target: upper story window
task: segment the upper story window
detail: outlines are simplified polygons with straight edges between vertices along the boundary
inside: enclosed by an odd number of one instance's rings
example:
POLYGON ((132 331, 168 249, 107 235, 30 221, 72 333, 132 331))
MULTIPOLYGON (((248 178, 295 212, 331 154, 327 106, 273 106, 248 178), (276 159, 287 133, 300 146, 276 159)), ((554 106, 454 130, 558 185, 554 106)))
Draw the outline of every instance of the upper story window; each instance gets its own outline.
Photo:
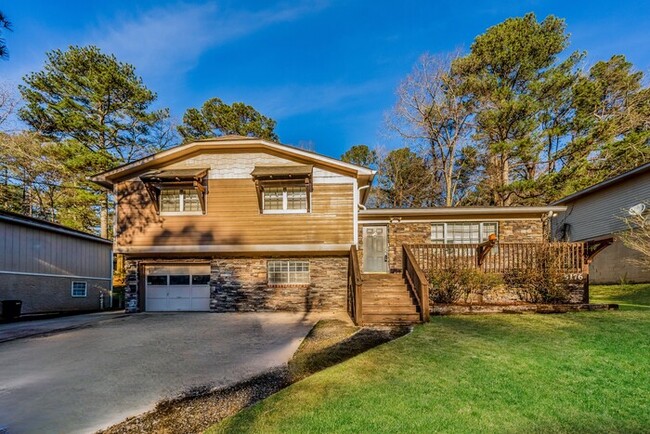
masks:
POLYGON ((445 222, 443 223, 432 223, 431 240, 433 243, 444 244, 478 244, 482 242, 487 241, 490 234, 498 235, 498 222, 445 222))
POLYGON ((311 213, 312 172, 314 167, 307 165, 301 165, 295 164, 284 166, 256 166, 251 174, 256 186, 258 197, 260 212, 264 214, 299 213, 311 213))
POLYGON ((172 214, 176 213, 189 214, 201 214, 202 212, 201 205, 198 192, 194 188, 182 189, 171 189, 163 188, 160 192, 160 210, 161 214, 172 214))
POLYGON ((140 179, 143 183, 158 213, 170 215, 179 214, 206 214, 207 178, 208 168, 202 169, 183 169, 155 170, 141 175, 140 179))
POLYGON ((264 213, 306 213, 308 210, 307 186, 287 186, 285 187, 265 187, 263 191, 263 202, 262 204, 264 213))

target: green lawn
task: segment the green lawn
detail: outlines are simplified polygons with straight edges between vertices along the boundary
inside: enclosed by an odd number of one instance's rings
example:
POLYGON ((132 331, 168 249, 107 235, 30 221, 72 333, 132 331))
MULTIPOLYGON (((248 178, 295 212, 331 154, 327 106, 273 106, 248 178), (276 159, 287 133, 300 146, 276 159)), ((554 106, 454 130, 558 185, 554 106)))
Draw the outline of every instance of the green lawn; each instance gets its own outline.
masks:
MULTIPOLYGON (((630 310, 549 315, 501 315, 433 317, 430 323, 416 328, 412 333, 305 379, 212 428, 211 432, 347 432, 351 433, 376 432, 648 432, 650 425, 650 309, 639 308, 630 310)), ((650 304, 650 284, 620 289, 616 287, 593 288, 594 302, 628 302, 633 305, 650 304)))
POLYGON ((625 310, 632 309, 650 309, 650 284, 628 284, 626 285, 604 285, 592 286, 590 289, 590 301, 593 303, 614 303, 619 304, 621 309, 625 310))

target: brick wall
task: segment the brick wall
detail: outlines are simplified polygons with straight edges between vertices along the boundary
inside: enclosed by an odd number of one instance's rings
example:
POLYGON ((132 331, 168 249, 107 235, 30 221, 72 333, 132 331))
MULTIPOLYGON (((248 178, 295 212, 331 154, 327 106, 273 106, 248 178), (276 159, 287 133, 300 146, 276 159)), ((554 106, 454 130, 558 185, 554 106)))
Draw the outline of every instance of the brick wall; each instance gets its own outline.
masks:
MULTIPOLYGON (((218 312, 249 311, 345 311, 347 291, 347 256, 312 257, 218 258, 211 259, 211 310, 218 312), (302 285, 268 286, 267 281, 267 262, 274 259, 310 261, 310 283, 302 285)), ((144 276, 141 276, 142 266, 138 267, 138 261, 131 259, 126 261, 127 271, 126 308, 127 312, 136 312, 142 310, 144 296, 144 276)), ((205 262, 205 259, 146 259, 141 262, 148 264, 205 262)))
POLYGON ((108 309, 110 282, 105 280, 84 279, 59 277, 3 274, 0 280, 0 300, 18 299, 22 301, 22 313, 56 312, 71 311, 88 311, 100 309, 100 294, 104 295, 104 307, 108 309), (72 280, 87 282, 87 297, 72 297, 71 292, 72 280))
MULTIPOLYGON (((424 244, 431 243, 431 226, 432 222, 422 223, 413 223, 409 222, 391 223, 385 224, 388 228, 388 252, 389 268, 393 271, 400 270, 402 266, 402 244, 424 244)), ((545 240, 545 230, 543 222, 539 219, 533 219, 531 220, 499 220, 499 241, 504 242, 541 242, 545 240)), ((363 264, 363 222, 360 222, 359 229, 359 244, 358 248, 359 252, 360 263, 363 264)))

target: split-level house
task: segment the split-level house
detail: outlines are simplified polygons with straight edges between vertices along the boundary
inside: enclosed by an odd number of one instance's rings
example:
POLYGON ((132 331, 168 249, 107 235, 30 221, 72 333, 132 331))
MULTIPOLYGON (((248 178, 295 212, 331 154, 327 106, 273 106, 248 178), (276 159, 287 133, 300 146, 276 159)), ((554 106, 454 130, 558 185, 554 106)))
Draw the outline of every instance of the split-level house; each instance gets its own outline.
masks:
POLYGON ((366 290, 375 284, 394 291, 395 310, 387 313, 380 298, 368 298, 364 310, 367 322, 389 320, 396 314, 402 319, 420 318, 398 271, 402 268, 402 243, 479 243, 493 233, 502 241, 543 242, 546 238, 549 215, 565 207, 386 209, 366 209, 365 204, 376 171, 305 150, 261 139, 237 136, 225 136, 181 145, 92 177, 93 181, 112 191, 116 199, 114 252, 124 255, 127 271, 127 307, 132 311, 247 311, 270 310, 313 311, 345 311, 349 302, 350 260, 353 246, 361 275, 352 277, 367 281, 366 290))

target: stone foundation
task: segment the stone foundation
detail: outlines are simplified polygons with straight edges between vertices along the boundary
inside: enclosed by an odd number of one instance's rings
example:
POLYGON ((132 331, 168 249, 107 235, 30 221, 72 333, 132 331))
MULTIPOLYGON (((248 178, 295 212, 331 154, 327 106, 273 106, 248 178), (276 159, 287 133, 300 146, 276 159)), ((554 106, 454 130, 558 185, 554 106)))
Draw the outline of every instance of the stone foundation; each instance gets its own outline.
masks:
POLYGON ((210 310, 217 312, 286 311, 306 312, 317 311, 345 311, 347 303, 347 276, 348 256, 319 256, 317 257, 264 257, 260 258, 228 257, 208 259, 177 259, 131 258, 126 260, 125 311, 131 313, 143 310, 145 294, 143 270, 143 265, 162 264, 205 263, 209 261, 211 266, 210 297, 210 310), (284 285, 269 285, 267 277, 267 264, 268 260, 291 260, 310 261, 310 282, 306 284, 284 285))
POLYGON ((528 304, 506 305, 491 304, 473 305, 441 304, 436 304, 431 306, 431 315, 455 315, 509 313, 519 314, 528 313, 562 313, 582 311, 591 311, 618 310, 618 305, 614 304, 528 304))
POLYGON ((301 312, 320 311, 345 311, 346 307, 347 257, 320 257, 304 258, 296 257, 284 258, 217 258, 212 261, 211 294, 211 309, 218 312, 243 311, 297 311, 301 312), (308 260, 310 264, 310 284, 269 285, 267 281, 267 263, 269 259, 296 260, 308 260))

